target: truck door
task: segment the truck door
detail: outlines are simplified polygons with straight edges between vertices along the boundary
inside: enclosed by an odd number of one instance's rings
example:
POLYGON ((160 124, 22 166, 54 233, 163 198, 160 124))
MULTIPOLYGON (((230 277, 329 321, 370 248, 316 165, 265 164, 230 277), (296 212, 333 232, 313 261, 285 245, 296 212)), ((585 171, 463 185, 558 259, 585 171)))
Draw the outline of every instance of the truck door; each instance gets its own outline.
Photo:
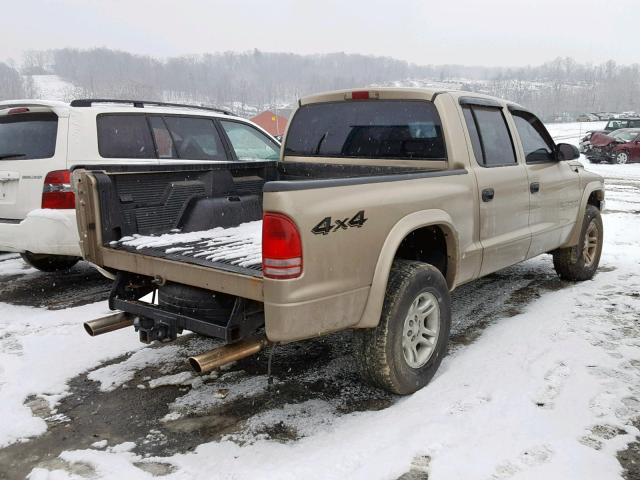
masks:
POLYGON ((500 103, 476 99, 467 100, 464 96, 461 100, 465 120, 477 165, 474 169, 480 198, 478 198, 480 226, 479 230, 480 241, 483 247, 483 257, 480 274, 485 275, 525 259, 530 246, 531 238, 529 226, 529 194, 526 167, 518 162, 513 142, 505 118, 505 114, 500 103))
POLYGON ((532 234, 532 243, 526 258, 530 258, 557 248, 565 242, 572 230, 576 220, 581 198, 580 180, 578 170, 568 162, 558 161, 555 152, 556 147, 551 137, 541 121, 530 112, 517 109, 510 109, 522 149, 529 182, 530 208, 530 226, 532 234))

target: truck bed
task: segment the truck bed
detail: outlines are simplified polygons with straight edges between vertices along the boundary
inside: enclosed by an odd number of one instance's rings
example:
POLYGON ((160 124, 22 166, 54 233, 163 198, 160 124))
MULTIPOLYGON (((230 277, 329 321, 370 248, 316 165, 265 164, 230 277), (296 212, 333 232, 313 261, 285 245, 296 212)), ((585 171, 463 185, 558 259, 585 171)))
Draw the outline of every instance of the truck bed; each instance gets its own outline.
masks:
POLYGON ((268 161, 264 162, 229 162, 184 165, 78 165, 73 168, 78 201, 78 220, 83 256, 89 261, 111 272, 130 272, 143 276, 208 289, 258 301, 263 299, 261 260, 261 222, 263 214, 263 192, 276 192, 286 190, 322 189, 342 185, 365 184, 394 180, 412 179, 446 174, 444 162, 428 162, 421 168, 268 161))

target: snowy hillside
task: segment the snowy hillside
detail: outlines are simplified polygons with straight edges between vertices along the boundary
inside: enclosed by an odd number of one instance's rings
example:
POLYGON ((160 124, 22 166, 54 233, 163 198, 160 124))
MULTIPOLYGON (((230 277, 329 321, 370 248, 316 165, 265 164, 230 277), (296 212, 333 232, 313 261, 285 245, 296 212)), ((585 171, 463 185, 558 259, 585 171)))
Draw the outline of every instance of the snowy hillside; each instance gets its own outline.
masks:
POLYGON ((33 75, 31 76, 36 92, 35 98, 51 100, 65 101, 69 101, 74 98, 77 89, 73 84, 66 81, 55 75, 33 75))

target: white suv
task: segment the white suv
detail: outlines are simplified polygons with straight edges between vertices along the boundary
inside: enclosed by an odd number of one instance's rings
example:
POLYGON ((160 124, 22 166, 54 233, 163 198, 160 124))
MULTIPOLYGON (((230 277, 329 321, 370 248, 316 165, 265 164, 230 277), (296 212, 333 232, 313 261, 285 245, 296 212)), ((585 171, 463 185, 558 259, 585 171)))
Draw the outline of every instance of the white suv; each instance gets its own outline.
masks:
POLYGON ((75 165, 124 163, 129 164, 192 163, 229 161, 278 160, 280 145, 268 133, 251 122, 217 109, 155 102, 89 99, 73 101, 69 104, 55 101, 19 100, 0 102, 0 251, 20 252, 26 262, 43 271, 66 270, 79 260, 80 253, 75 215, 75 198, 70 182, 70 169, 75 165))

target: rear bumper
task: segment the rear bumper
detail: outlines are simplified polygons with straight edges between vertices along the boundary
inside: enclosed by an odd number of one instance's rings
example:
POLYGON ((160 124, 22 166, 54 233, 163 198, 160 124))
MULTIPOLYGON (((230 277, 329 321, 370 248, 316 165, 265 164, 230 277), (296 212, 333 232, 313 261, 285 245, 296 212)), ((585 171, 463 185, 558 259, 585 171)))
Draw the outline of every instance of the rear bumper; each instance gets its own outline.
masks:
POLYGON ((27 251, 38 254, 81 256, 75 213, 75 210, 57 210, 39 209, 29 213, 25 219, 17 223, 12 221, 0 222, 0 251, 16 252, 21 253, 27 251))
POLYGON ((331 296, 298 303, 281 304, 273 303, 266 300, 264 304, 266 333, 269 340, 275 342, 288 342, 310 338, 352 327, 360 321, 368 298, 370 286, 357 289, 331 296))

